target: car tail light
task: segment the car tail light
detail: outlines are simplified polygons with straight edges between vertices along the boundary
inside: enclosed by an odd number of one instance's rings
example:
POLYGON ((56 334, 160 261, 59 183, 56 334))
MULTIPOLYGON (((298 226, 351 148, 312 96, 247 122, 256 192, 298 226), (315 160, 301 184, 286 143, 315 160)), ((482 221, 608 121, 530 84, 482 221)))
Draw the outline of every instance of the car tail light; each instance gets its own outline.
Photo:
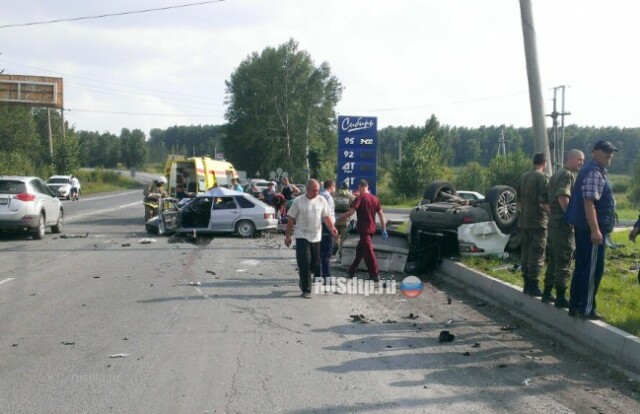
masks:
POLYGON ((36 197, 34 194, 24 192, 17 195, 16 194, 16 199, 26 202, 34 201, 36 197))
POLYGON ((464 218, 463 218, 462 222, 465 224, 473 223, 474 221, 472 217, 466 217, 464 218))
POLYGON ((274 214, 272 213, 264 213, 264 219, 272 219, 274 218, 274 214))
POLYGON ((460 243, 459 248, 461 252, 468 253, 484 253, 485 251, 484 249, 480 248, 476 245, 471 243, 460 243))
POLYGON ((485 252, 485 250, 480 248, 478 248, 475 244, 470 247, 470 252, 475 253, 481 253, 485 252))

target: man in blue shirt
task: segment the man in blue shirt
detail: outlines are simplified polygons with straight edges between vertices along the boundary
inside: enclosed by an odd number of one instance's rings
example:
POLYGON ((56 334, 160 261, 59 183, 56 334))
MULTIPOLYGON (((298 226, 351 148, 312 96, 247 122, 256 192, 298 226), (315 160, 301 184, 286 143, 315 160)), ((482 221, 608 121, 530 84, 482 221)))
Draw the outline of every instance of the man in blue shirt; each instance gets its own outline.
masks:
POLYGON ((606 235, 612 232, 615 218, 615 201, 610 183, 607 177, 606 167, 610 165, 613 158, 613 153, 619 150, 609 142, 600 140, 595 144, 592 155, 593 159, 581 169, 576 180, 567 211, 567 222, 575 227, 576 252, 575 257, 575 269, 572 277, 569 310, 569 315, 595 320, 603 318, 596 311, 596 303, 595 299, 604 270, 605 252, 606 245, 604 242, 606 235))

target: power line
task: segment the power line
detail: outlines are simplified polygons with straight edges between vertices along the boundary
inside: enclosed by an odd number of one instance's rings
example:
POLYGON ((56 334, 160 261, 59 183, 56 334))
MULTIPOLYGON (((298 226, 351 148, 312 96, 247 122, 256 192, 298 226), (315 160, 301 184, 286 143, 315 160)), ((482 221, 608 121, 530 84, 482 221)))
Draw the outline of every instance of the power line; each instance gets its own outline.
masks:
POLYGON ((396 107, 384 108, 370 109, 369 112, 383 112, 400 111, 412 109, 419 109, 432 107, 446 105, 457 105, 478 102, 496 100, 501 100, 507 98, 519 96, 527 94, 524 92, 519 92, 497 96, 492 96, 473 98, 462 100, 418 105, 410 106, 396 107))
POLYGON ((114 85, 116 86, 139 90, 152 92, 169 95, 182 96, 190 98, 196 98, 204 100, 209 103, 210 97, 200 95, 196 95, 177 92, 167 91, 130 85, 122 83, 98 79, 76 75, 71 75, 61 72, 49 69, 26 65, 2 59, 0 59, 0 62, 2 62, 17 66, 41 71, 64 76, 66 78, 74 78, 88 80, 88 81, 114 85))
POLYGON ((71 18, 57 19, 45 21, 41 21, 22 23, 4 25, 0 25, 0 29, 29 26, 40 25, 64 22, 76 21, 102 18, 135 14, 145 13, 157 11, 163 11, 173 9, 183 8, 208 4, 213 3, 219 3, 226 0, 210 0, 194 3, 190 3, 172 6, 139 10, 105 14, 71 18))

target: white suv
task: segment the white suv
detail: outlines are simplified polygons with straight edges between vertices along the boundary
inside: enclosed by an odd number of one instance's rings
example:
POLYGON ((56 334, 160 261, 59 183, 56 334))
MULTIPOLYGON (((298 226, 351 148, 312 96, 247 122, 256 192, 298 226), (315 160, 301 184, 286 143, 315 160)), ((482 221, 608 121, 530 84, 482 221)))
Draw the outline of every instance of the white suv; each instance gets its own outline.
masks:
POLYGON ((62 203, 44 181, 37 177, 7 176, 0 175, 0 230, 25 230, 31 233, 34 239, 40 239, 44 237, 46 227, 51 227, 52 233, 59 233, 63 231, 64 216, 62 203))

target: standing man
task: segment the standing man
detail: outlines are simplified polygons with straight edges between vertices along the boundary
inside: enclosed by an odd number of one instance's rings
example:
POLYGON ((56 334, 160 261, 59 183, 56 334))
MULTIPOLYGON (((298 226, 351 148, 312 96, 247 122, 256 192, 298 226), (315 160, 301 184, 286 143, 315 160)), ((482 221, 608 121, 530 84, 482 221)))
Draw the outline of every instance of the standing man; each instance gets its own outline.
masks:
POLYGON ((300 194, 300 191, 298 187, 293 184, 289 183, 288 177, 283 177, 281 183, 282 181, 281 193, 285 198, 288 201, 292 200, 295 197, 300 194))
MULTIPOLYGON (((321 273, 324 280, 326 285, 330 279, 330 261, 332 253, 333 243, 333 236, 331 233, 330 228, 323 223, 322 228, 321 253, 321 273)), ((335 224, 335 207, 334 200, 331 194, 335 191, 335 185, 332 179, 324 180, 323 187, 319 194, 327 201, 331 222, 335 224)))
POLYGON ((568 308, 569 303, 566 297, 567 283, 571 276, 571 265, 575 249, 575 241, 573 227, 567 223, 565 215, 575 180, 575 176, 584 162, 584 155, 581 150, 573 149, 567 153, 565 167, 558 170, 549 181, 549 202, 550 210, 548 227, 547 250, 548 263, 544 283, 544 290, 541 301, 545 303, 555 302, 555 306, 559 308, 568 308), (556 296, 554 299, 551 292, 555 286, 556 296))
POLYGON ((70 175, 70 195, 72 200, 77 202, 79 198, 80 186, 79 180, 74 175, 70 175))
POLYGON ((382 236, 385 240, 388 237, 384 215, 378 198, 369 192, 368 181, 361 179, 358 185, 358 189, 359 193, 349 210, 339 216, 336 221, 342 221, 350 217, 355 213, 357 214, 357 228, 360 238, 359 242, 356 249, 356 255, 354 260, 348 270, 348 277, 353 278, 362 259, 364 258, 370 278, 373 282, 379 282, 379 270, 373 247, 372 237, 376 232, 375 215, 378 214, 382 228, 382 236))
POLYGON ((520 208, 519 227, 522 231, 521 252, 521 262, 524 285, 523 293, 536 297, 543 296, 539 286, 539 274, 544 261, 544 254, 546 239, 549 206, 548 189, 548 179, 544 172, 547 161, 545 153, 536 153, 533 158, 533 169, 521 177, 518 194, 519 198, 518 204, 520 208))
POLYGON ((273 201, 276 194, 275 189, 275 182, 271 181, 267 184, 267 188, 263 189, 261 193, 261 198, 263 202, 271 206, 273 206, 273 201))
MULTIPOLYGON (((342 213, 348 211, 356 197, 349 189, 347 184, 343 182, 340 189, 334 194, 335 209, 337 213, 342 213)), ((339 235, 337 239, 337 252, 340 258, 342 257, 342 248, 347 236, 347 232, 350 222, 353 218, 353 215, 342 221, 336 221, 336 228, 338 229, 339 235)))
POLYGON ((288 213, 288 220, 285 238, 286 247, 291 247, 291 234, 294 224, 295 228, 294 234, 296 241, 296 258, 299 271, 299 285, 304 298, 311 299, 311 273, 315 273, 319 269, 320 249, 320 244, 322 237, 322 221, 328 227, 332 235, 336 235, 337 233, 330 216, 328 204, 324 197, 318 197, 320 185, 316 179, 310 179, 306 185, 307 190, 304 197, 295 198, 288 213))
POLYGON ((611 164, 613 153, 619 150, 609 142, 600 140, 595 144, 592 154, 592 160, 581 169, 577 178, 567 212, 567 221, 575 227, 575 239, 576 245, 575 268, 571 284, 569 315, 595 320, 602 319, 601 315, 596 312, 596 295, 604 271, 605 249, 604 239, 613 229, 615 217, 615 201, 606 168, 611 164))

